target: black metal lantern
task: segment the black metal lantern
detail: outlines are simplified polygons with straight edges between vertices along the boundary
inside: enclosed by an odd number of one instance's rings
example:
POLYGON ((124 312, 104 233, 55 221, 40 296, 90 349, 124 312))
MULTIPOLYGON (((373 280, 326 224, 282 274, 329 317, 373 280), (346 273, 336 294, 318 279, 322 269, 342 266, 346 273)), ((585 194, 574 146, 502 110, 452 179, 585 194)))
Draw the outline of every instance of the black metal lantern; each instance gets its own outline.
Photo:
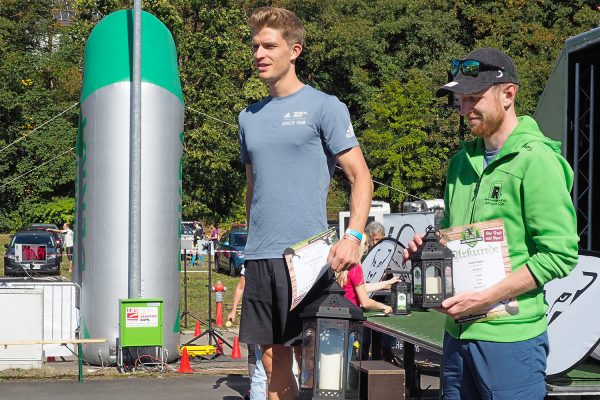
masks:
POLYGON ((443 300, 453 295, 452 264, 453 252, 441 243, 435 228, 429 225, 423 238, 423 243, 411 257, 412 295, 412 301, 413 305, 423 308, 429 308, 440 307, 443 300))
POLYGON ((307 306, 301 316, 303 320, 302 343, 302 356, 300 370, 300 399, 358 399, 360 392, 360 358, 362 339, 362 323, 365 319, 361 309, 350 302, 344 295, 344 291, 335 280, 330 269, 331 285, 320 298, 307 306))
POLYGON ((401 281, 393 284, 391 288, 391 307, 394 315, 408 315, 410 312, 410 286, 407 282, 401 281))

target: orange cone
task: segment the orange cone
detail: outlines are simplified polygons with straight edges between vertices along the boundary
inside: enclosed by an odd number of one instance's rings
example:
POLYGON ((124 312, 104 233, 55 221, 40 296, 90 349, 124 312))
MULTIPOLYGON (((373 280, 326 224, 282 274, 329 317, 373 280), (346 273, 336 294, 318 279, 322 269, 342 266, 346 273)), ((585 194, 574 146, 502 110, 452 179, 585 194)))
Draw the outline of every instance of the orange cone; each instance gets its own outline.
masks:
POLYGON ((223 354, 222 348, 223 350, 223 344, 221 339, 218 339, 218 343, 216 347, 215 348, 215 353, 218 354, 223 354))
POLYGON ((234 339, 232 351, 231 356, 232 359, 237 359, 241 358, 241 354, 240 349, 238 336, 235 336, 234 339))
POLYGON ((199 321, 196 321, 195 327, 194 336, 200 336, 202 334, 201 330, 201 326, 199 321))
POLYGON ((188 353, 186 346, 185 348, 184 346, 181 358, 180 366, 178 370, 179 373, 192 373, 194 372, 191 367, 190 365, 188 353))

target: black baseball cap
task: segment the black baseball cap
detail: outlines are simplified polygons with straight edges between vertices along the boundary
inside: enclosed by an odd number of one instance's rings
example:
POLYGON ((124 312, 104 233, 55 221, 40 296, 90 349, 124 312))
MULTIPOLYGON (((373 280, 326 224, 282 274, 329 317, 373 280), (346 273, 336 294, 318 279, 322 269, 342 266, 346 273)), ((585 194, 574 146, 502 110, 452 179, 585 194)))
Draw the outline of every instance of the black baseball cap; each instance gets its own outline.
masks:
POLYGON ((475 76, 464 75, 461 67, 452 81, 439 88, 436 93, 436 97, 441 97, 450 93, 467 94, 473 94, 484 90, 497 83, 513 83, 518 84, 519 80, 516 68, 512 59, 502 52, 494 48, 483 48, 472 51, 463 60, 475 60, 487 64, 487 66, 495 66, 499 69, 488 68, 484 68, 475 76))

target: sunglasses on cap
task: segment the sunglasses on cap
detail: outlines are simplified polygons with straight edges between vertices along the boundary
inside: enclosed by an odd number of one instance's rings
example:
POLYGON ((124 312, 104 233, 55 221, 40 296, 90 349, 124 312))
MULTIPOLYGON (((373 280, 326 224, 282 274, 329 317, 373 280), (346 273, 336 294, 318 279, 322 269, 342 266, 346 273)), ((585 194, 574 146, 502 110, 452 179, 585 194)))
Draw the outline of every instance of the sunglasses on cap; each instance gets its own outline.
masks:
POLYGON ((455 59, 451 61, 451 72, 452 76, 456 76, 459 71, 462 71, 463 75, 477 77, 480 71, 491 70, 504 70, 504 67, 500 67, 477 60, 472 59, 458 60, 460 59, 455 59))

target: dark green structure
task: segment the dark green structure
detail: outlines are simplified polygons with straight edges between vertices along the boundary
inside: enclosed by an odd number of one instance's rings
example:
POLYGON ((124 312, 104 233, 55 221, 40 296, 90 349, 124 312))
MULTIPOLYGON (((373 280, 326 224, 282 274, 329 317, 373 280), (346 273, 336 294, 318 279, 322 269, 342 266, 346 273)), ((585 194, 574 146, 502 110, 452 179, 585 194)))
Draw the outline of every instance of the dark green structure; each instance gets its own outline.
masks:
POLYGON ((563 154, 573 167, 575 177, 572 195, 578 219, 578 232, 580 236, 580 247, 584 249, 600 251, 600 234, 594 230, 600 228, 600 214, 592 205, 600 203, 600 167, 597 156, 600 155, 600 126, 599 121, 600 109, 598 99, 600 95, 600 28, 597 28, 566 40, 565 45, 559 56, 554 70, 539 101, 534 117, 540 126, 544 134, 562 143, 563 154))

